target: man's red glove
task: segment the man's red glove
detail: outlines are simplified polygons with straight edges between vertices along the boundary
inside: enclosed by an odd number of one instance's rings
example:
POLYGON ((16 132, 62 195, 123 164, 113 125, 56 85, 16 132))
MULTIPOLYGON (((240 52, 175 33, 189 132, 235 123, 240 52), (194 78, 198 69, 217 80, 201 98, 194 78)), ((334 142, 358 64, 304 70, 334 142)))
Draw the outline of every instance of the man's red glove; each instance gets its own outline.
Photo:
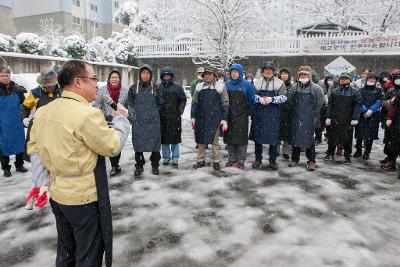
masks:
POLYGON ((39 195, 39 188, 37 187, 33 187, 26 199, 26 203, 28 203, 30 201, 32 197, 36 199, 38 199, 39 195))

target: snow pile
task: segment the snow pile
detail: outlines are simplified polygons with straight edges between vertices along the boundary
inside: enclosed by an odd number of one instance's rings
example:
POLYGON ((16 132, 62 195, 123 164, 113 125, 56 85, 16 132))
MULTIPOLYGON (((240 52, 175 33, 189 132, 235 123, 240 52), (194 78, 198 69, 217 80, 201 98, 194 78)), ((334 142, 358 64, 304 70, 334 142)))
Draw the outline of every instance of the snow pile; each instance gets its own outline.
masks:
POLYGON ((44 41, 36 34, 32 33, 26 33, 25 32, 18 34, 16 37, 16 44, 19 52, 30 54, 40 55, 44 55, 46 51, 46 45, 44 41))
POLYGON ((0 34, 0 51, 9 52, 14 52, 15 40, 9 36, 8 35, 0 34))

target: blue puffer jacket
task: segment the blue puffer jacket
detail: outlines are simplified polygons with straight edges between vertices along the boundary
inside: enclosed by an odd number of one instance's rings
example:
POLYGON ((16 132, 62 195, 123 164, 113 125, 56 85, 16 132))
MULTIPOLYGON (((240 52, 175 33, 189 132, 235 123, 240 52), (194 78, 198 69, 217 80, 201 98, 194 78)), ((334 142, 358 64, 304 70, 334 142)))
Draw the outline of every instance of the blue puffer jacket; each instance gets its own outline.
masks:
POLYGON ((242 90, 243 92, 247 97, 247 105, 250 110, 255 101, 255 96, 254 91, 255 91, 254 87, 251 83, 244 79, 243 75, 244 73, 244 69, 242 65, 240 64, 233 64, 230 69, 230 72, 234 70, 238 71, 240 75, 238 79, 234 80, 230 79, 225 84, 228 91, 237 91, 242 90))

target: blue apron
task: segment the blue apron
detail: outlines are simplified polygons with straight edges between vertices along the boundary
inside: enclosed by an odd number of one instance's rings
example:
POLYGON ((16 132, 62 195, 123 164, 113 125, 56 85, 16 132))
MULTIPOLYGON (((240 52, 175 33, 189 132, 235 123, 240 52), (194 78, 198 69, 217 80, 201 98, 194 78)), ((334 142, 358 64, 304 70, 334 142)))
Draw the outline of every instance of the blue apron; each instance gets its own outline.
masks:
POLYGON ((297 92, 297 87, 293 97, 294 99, 292 117, 291 123, 292 133, 291 143, 293 147, 306 148, 311 148, 314 144, 314 133, 315 129, 314 120, 315 114, 317 111, 317 107, 314 95, 311 92, 311 85, 309 92, 297 92))
MULTIPOLYGON (((279 105, 270 103, 269 105, 265 106, 259 103, 256 103, 253 110, 251 127, 249 139, 259 144, 265 144, 276 145, 278 139, 280 126, 280 110, 279 105)), ((275 97, 275 90, 260 90, 257 94, 261 97, 267 96, 268 97, 275 97)))
POLYGON ((6 156, 19 154, 24 152, 25 137, 24 128, 23 124, 20 117, 20 99, 17 93, 13 93, 6 96, 0 96, 0 151, 2 155, 6 156))
POLYGON ((135 152, 155 152, 160 151, 161 145, 160 118, 156 102, 156 96, 153 91, 148 88, 138 90, 138 92, 135 97, 133 108, 132 117, 132 141, 135 152))
POLYGON ((198 99, 197 108, 195 116, 196 123, 195 134, 195 140, 197 144, 212 144, 217 130, 221 121, 222 116, 221 101, 221 97, 219 92, 215 89, 202 89, 198 94, 198 99))

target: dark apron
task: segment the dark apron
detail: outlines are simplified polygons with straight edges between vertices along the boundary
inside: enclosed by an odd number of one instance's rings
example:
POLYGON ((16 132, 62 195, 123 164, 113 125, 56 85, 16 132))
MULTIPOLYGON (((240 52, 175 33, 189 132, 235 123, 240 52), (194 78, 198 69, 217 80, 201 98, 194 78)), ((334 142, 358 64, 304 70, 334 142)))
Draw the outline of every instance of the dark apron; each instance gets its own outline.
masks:
POLYGON ((107 175, 105 159, 104 157, 99 155, 96 166, 94 171, 97 193, 99 212, 100 225, 101 229, 102 237, 104 243, 105 255, 105 262, 107 267, 112 266, 112 257, 113 237, 112 218, 112 214, 110 200, 109 195, 107 175))
MULTIPOLYGON (((363 140, 378 140, 379 124, 381 119, 380 112, 374 112, 370 117, 366 118, 362 115, 360 117, 359 123, 356 127, 356 131, 355 138, 363 140)), ((360 91, 363 99, 363 103, 368 107, 370 107, 377 101, 375 100, 381 99, 380 92, 376 90, 374 91, 369 91, 362 89, 360 91)))
POLYGON ((160 151, 161 145, 160 118, 159 113, 157 109, 156 99, 156 95, 151 92, 153 91, 147 88, 141 90, 136 94, 134 103, 133 107, 132 120, 132 141, 135 152, 155 152, 160 151))
POLYGON ((243 92, 241 87, 240 91, 236 91, 228 90, 229 104, 228 131, 224 133, 224 143, 234 145, 246 145, 248 142, 248 115, 249 111, 247 105, 247 96, 243 92))
POLYGON ((314 121, 315 113, 317 112, 317 108, 315 98, 311 91, 311 85, 309 92, 300 92, 296 91, 294 95, 294 102, 293 104, 294 108, 292 114, 292 120, 291 124, 292 132, 292 138, 291 143, 293 147, 306 148, 311 148, 314 144, 314 134, 315 128, 314 121))
POLYGON ((180 108, 180 102, 178 93, 173 91, 163 91, 163 104, 161 105, 160 114, 161 139, 161 144, 177 144, 181 143, 181 134, 182 130, 181 123, 181 116, 179 106, 180 108))
POLYGON ((353 128, 351 125, 352 116, 354 107, 353 100, 353 96, 340 95, 342 96, 334 96, 333 102, 331 124, 331 128, 329 132, 331 136, 328 138, 331 138, 335 145, 342 145, 347 144, 352 142, 353 136, 353 128))
POLYGON ((221 105, 221 97, 216 89, 202 89, 198 94, 198 99, 197 108, 195 116, 196 123, 195 134, 195 140, 197 144, 212 144, 214 140, 215 135, 221 121, 222 114, 221 105))
MULTIPOLYGON (((276 145, 278 138, 280 127, 280 112, 279 105, 274 104, 270 103, 269 105, 265 106, 257 102, 254 107, 252 118, 251 128, 250 133, 250 139, 259 144, 265 144, 276 145)), ((260 90, 257 94, 261 97, 267 96, 268 97, 275 97, 275 90, 260 90)))
POLYGON ((25 144, 25 138, 24 127, 20 117, 20 99, 17 93, 11 93, 10 95, 2 96, 0 98, 0 151, 2 156, 6 156, 19 154, 24 152, 25 144))

